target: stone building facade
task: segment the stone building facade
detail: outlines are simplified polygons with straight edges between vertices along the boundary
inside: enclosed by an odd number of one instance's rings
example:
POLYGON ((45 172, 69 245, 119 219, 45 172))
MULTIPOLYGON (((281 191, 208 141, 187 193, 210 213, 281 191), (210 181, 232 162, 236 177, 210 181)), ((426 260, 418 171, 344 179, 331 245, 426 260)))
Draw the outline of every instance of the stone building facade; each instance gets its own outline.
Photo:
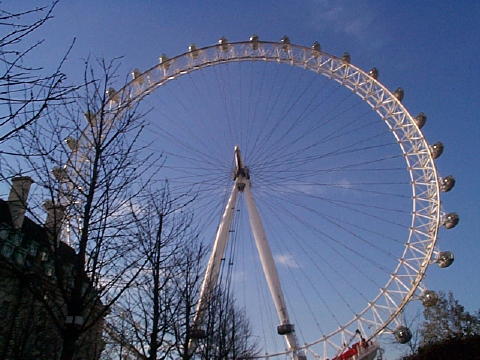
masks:
MULTIPOLYGON (((72 268, 76 257, 75 251, 65 243, 60 241, 56 246, 55 252, 51 251, 54 246, 47 230, 48 218, 45 225, 40 225, 25 216, 26 203, 31 180, 23 177, 14 179, 8 202, 0 199, 0 360, 52 360, 59 359, 62 347, 62 330, 67 322, 75 322, 79 320, 67 316, 62 293, 68 290, 69 278, 65 279, 65 289, 58 289, 60 283, 55 276, 55 266, 68 270, 72 268)), ((94 360, 99 358, 104 346, 102 338, 103 322, 100 320, 85 332, 78 345, 79 350, 76 359, 81 360, 94 360)))

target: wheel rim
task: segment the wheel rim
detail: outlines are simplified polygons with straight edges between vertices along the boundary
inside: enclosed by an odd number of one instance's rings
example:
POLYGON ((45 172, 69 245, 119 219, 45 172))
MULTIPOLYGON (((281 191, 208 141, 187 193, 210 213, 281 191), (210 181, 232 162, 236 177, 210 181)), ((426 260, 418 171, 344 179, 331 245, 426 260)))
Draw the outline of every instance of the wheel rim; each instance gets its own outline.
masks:
MULTIPOLYGON (((373 109, 388 127, 398 143, 405 160, 411 183, 412 205, 411 225, 404 249, 394 270, 384 286, 372 300, 349 321, 342 326, 307 344, 301 348, 312 350, 314 345, 324 343, 324 347, 340 349, 339 339, 345 340, 354 335, 356 327, 365 329, 369 323, 374 329, 367 334, 372 338, 388 329, 390 324, 394 321, 408 302, 418 293, 420 284, 434 253, 438 227, 440 223, 440 194, 438 174, 428 144, 413 118, 394 94, 364 71, 340 58, 306 47, 290 44, 258 41, 254 43, 250 42, 240 42, 211 46, 182 54, 153 67, 145 72, 137 75, 135 79, 117 93, 120 100, 111 102, 111 106, 128 106, 153 92, 159 87, 171 81, 201 69, 225 63, 251 61, 283 63, 315 72, 337 82, 357 95, 373 109)), ((284 354, 287 352, 277 352, 267 357, 284 354)))

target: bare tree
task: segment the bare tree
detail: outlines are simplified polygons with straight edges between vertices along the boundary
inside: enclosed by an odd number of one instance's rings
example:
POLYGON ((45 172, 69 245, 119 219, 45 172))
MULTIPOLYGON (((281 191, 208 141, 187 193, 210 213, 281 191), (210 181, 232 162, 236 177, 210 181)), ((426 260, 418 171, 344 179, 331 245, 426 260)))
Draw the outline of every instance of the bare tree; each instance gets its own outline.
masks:
POLYGON ((99 61, 101 78, 97 78, 96 73, 87 62, 82 90, 76 92, 75 99, 48 113, 43 122, 31 124, 25 131, 29 135, 18 139, 24 152, 24 169, 30 172, 37 185, 33 204, 30 208, 31 215, 41 221, 43 211, 42 206, 49 212, 44 226, 48 229, 51 246, 48 256, 56 286, 51 289, 47 297, 54 300, 44 300, 45 287, 31 281, 30 287, 44 305, 62 336, 62 360, 71 360, 78 356, 78 347, 93 330, 101 327, 102 319, 116 301, 135 281, 147 263, 137 245, 136 211, 138 205, 144 201, 147 188, 152 187, 157 173, 161 166, 160 155, 156 157, 138 142, 145 125, 144 117, 138 110, 138 102, 135 106, 127 99, 114 98, 110 85, 115 81, 116 61, 109 62, 99 61), (65 246, 64 241, 75 251, 69 262, 65 263, 65 246), (29 154, 42 154, 33 157, 29 154))
POLYGON ((33 40, 35 32, 49 20, 58 1, 54 1, 51 5, 23 11, 11 12, 0 8, 0 106, 2 110, 0 117, 0 145, 36 121, 45 113, 48 107, 61 102, 72 89, 63 84, 66 77, 61 71, 66 55, 59 62, 56 69, 51 74, 45 74, 43 69, 31 63, 36 48, 42 44, 43 40, 33 40))
POLYGON ((206 312, 205 327, 205 337, 199 341, 199 348, 198 346, 199 357, 204 360, 213 359, 245 359, 250 358, 258 353, 257 345, 253 340, 248 320, 244 311, 238 308, 233 297, 224 289, 218 287, 210 298, 206 312))
POLYGON ((171 309, 177 306, 174 302, 176 298, 172 284, 173 277, 177 275, 177 262, 187 247, 196 241, 196 236, 191 227, 192 223, 192 215, 186 209, 188 205, 193 199, 189 196, 184 194, 177 196, 171 195, 167 182, 162 189, 153 193, 149 197, 148 202, 135 213, 135 221, 137 228, 137 241, 140 252, 147 262, 135 283, 122 297, 108 320, 111 331, 110 335, 117 339, 117 346, 122 348, 113 351, 117 353, 128 352, 141 359, 155 360, 168 358, 174 347, 171 334, 172 321, 173 315, 171 309))
POLYGON ((194 325, 204 270, 206 250, 196 236, 196 232, 191 223, 192 218, 188 211, 182 211, 191 200, 186 196, 176 197, 165 196, 164 191, 147 207, 148 213, 142 219, 142 247, 149 262, 136 282, 121 298, 108 320, 109 332, 109 342, 114 345, 104 355, 105 359, 123 358, 134 360, 173 359, 230 359, 247 358, 256 354, 256 345, 253 343, 249 325, 244 313, 237 309, 232 296, 219 286, 210 294, 207 306, 203 311, 204 317, 200 327, 194 325), (192 347, 193 341, 197 345, 192 347))
POLYGON ((168 309, 172 320, 172 333, 175 346, 175 357, 184 360, 194 359, 194 355, 191 351, 190 346, 191 341, 203 336, 202 329, 194 328, 194 319, 200 293, 200 287, 203 276, 203 267, 206 250, 202 245, 186 247, 183 253, 176 259, 176 271, 172 278, 173 282, 172 287, 173 287, 175 296, 174 307, 168 309))
POLYGON ((236 306, 234 298, 223 284, 219 284, 208 296, 207 306, 203 311, 203 318, 200 326, 195 325, 195 317, 198 306, 200 291, 200 286, 203 279, 204 269, 204 258, 206 254, 205 248, 201 247, 187 249, 182 256, 183 261, 179 261, 180 266, 177 276, 173 277, 174 281, 176 299, 174 303, 178 306, 172 308, 174 342, 176 349, 176 357, 183 360, 196 359, 236 359, 253 357, 258 351, 256 344, 253 339, 248 321, 244 312, 236 306), (191 346, 193 341, 196 346, 191 346))

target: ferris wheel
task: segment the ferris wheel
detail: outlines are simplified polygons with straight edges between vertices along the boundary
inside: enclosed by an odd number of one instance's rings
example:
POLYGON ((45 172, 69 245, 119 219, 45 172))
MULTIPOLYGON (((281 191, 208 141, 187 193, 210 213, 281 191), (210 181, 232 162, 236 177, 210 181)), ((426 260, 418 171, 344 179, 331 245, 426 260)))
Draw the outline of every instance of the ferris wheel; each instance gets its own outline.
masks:
POLYGON ((211 289, 224 280, 235 292, 235 298, 247 314, 262 350, 258 358, 341 359, 357 337, 369 342, 381 335, 393 335, 401 344, 410 341, 411 333, 399 319, 407 303, 417 299, 427 306, 435 303, 437 295, 422 284, 428 266, 435 263, 441 268, 448 267, 454 260, 452 252, 438 250, 437 243, 439 227, 452 228, 460 221, 457 214, 443 212, 439 195, 451 190, 456 182, 452 176, 440 177, 434 161, 444 152, 442 143, 428 144, 421 130, 427 120, 425 115, 412 116, 402 103, 404 93, 402 89, 391 91, 378 81, 378 71, 374 68, 367 72, 352 64, 348 54, 338 57, 326 54, 316 42, 310 47, 295 45, 285 36, 278 42, 261 41, 254 35, 248 41, 230 42, 223 38, 215 45, 201 48, 191 45, 186 53, 170 58, 162 54, 159 64, 144 72, 133 70, 133 81, 119 91, 109 90, 112 107, 146 98, 156 110, 149 139, 166 155, 165 171, 173 190, 195 192, 195 212, 203 238, 214 240, 202 287, 195 325, 202 326, 202 310, 211 289))

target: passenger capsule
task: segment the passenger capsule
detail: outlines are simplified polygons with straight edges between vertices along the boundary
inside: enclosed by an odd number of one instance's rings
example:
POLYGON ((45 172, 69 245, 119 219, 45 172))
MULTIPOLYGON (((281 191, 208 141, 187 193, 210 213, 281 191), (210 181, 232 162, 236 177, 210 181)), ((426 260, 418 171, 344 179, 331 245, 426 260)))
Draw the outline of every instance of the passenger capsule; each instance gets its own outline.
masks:
POLYGON ((259 47, 258 41, 259 43, 259 38, 256 34, 252 35, 249 39, 249 40, 251 43, 252 49, 254 50, 258 50, 258 45, 259 47))
POLYGON ((403 326, 399 326, 394 332, 394 335, 396 339, 399 343, 404 344, 410 341, 412 337, 412 334, 408 327, 403 326))
POLYGON ((218 40, 218 43, 222 51, 227 51, 229 49, 229 45, 228 40, 224 37, 223 37, 218 40))
POLYGON ((446 229, 451 229, 458 225, 459 221, 459 217, 457 213, 448 213, 445 217, 444 225, 446 229))
POLYGON ((71 137, 67 137, 65 140, 65 142, 71 151, 75 151, 78 150, 78 140, 75 139, 71 137))
POLYGON ((166 54, 162 54, 159 58, 159 63, 164 70, 168 70, 170 66, 170 62, 169 59, 166 54))
POLYGON ((374 79, 377 79, 379 74, 378 75, 378 71, 375 67, 371 69, 368 73, 368 75, 374 79))
POLYGON ((436 143, 430 146, 430 151, 433 158, 433 159, 437 159, 438 158, 442 155, 444 148, 444 147, 443 143, 439 142, 436 143))
POLYGON ((87 121, 91 127, 95 127, 97 124, 96 119, 96 115, 92 112, 89 111, 84 114, 84 115, 87 121))
POLYGON ((141 74, 140 70, 136 68, 137 69, 134 69, 131 73, 132 79, 135 80, 139 80, 141 76, 141 74))
POLYGON ((448 192, 449 191, 453 188, 455 184, 455 180, 453 176, 448 176, 440 180, 440 190, 444 192, 448 192))
POLYGON ((341 58, 343 62, 348 63, 350 63, 351 59, 351 57, 349 53, 347 52, 345 52, 342 56, 341 58))
POLYGON ((283 36, 281 40, 280 39, 280 43, 282 44, 282 49, 284 50, 288 50, 290 46, 290 40, 287 35, 283 36))
POLYGON ((434 291, 430 290, 425 290, 422 295, 421 298, 422 304, 426 307, 430 307, 436 305, 436 304, 438 301, 438 297, 436 293, 434 291))
POLYGON ((109 100, 114 102, 118 102, 119 98, 117 91, 113 88, 111 87, 106 90, 106 94, 109 100))
POLYGON ((312 45, 311 48, 312 50, 320 52, 318 51, 321 51, 321 46, 319 42, 315 41, 312 45))
POLYGON ((198 53, 199 53, 197 48, 195 44, 192 43, 188 48, 188 50, 190 54, 191 57, 194 58, 198 57, 198 53))
POLYGON ((425 124, 427 119, 426 115, 422 112, 421 111, 414 119, 414 121, 419 129, 423 128, 423 127, 425 124))
POLYGON ((159 63, 161 64, 165 64, 169 59, 167 55, 166 54, 162 54, 159 58, 159 63))
POLYGON ((452 252, 448 251, 443 251, 445 252, 440 252, 436 261, 439 267, 441 268, 445 268, 450 266, 454 261, 454 256, 452 252))
POLYGON ((400 87, 396 89, 393 94, 395 98, 401 102, 403 100, 404 96, 404 90, 400 87))
POLYGON ((65 182, 68 178, 68 174, 66 169, 62 167, 55 167, 54 169, 53 167, 52 173, 57 181, 61 182, 65 182))

